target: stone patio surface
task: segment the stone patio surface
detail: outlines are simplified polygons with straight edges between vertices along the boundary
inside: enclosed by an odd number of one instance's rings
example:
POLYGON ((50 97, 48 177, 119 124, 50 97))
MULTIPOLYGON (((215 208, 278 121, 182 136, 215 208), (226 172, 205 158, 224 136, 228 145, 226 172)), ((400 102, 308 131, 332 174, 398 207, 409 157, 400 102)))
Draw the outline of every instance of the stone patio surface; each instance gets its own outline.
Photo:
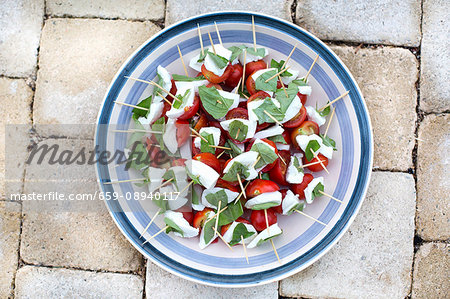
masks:
POLYGON ((64 136, 57 130, 42 130, 37 140, 35 133, 24 130, 13 131, 19 136, 13 169, 18 180, 5 189, 5 166, 9 161, 3 145, 0 151, 0 298, 323 298, 448 298, 450 291, 450 195, 450 2, 443 0, 349 0, 284 0, 252 1, 198 0, 194 1, 134 0, 91 1, 83 0, 5 0, 0 2, 0 138, 4 145, 8 124, 94 124, 104 95, 116 71, 130 54, 146 40, 166 26, 200 13, 224 10, 242 10, 266 13, 299 25, 324 40, 349 68, 362 90, 370 113, 374 136, 374 161, 372 178, 366 200, 350 229, 330 252, 304 271, 281 281, 254 288, 242 289, 218 289, 186 281, 163 270, 145 259, 121 234, 103 205, 90 205, 91 213, 74 211, 71 205, 65 213, 44 213, 36 211, 32 204, 10 201, 10 194, 14 192, 30 193, 46 187, 35 183, 37 179, 65 181, 66 176, 74 181, 69 185, 61 183, 59 192, 83 190, 90 195, 98 192, 94 170, 78 168, 68 169, 55 166, 44 174, 32 164, 24 165, 30 144, 57 143, 60 147, 69 149, 92 145, 92 129, 81 129, 72 136, 64 136))

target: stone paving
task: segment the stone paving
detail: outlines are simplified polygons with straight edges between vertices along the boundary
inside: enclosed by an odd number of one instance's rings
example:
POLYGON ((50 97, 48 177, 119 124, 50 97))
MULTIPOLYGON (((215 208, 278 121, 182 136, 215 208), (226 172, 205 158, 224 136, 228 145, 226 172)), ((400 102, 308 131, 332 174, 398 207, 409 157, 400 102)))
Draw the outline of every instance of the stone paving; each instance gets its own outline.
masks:
MULTIPOLYGON (((340 241, 327 255, 304 271, 280 282, 250 289, 220 289, 202 286, 179 278, 146 261, 122 236, 103 206, 91 206, 96 212, 36 213, 31 204, 11 202, 4 183, 5 173, 0 171, 0 298, 35 298, 71 297, 90 298, 212 298, 248 297, 257 298, 297 297, 308 298, 443 298, 449 293, 450 187, 450 118, 450 93, 449 2, 441 0, 372 1, 294 0, 246 1, 202 0, 195 1, 155 0, 92 1, 58 0, 5 0, 0 5, 0 139, 5 143, 5 124, 89 124, 94 122, 104 94, 117 69, 139 45, 163 27, 199 13, 237 9, 267 13, 303 26, 327 42, 349 68, 362 89, 370 112, 374 133, 374 168, 367 198, 353 225, 340 241)), ((18 146, 16 172, 22 176, 10 191, 30 192, 42 187, 33 183, 35 178, 60 179, 80 171, 55 168, 42 175, 31 165, 24 168, 26 145, 18 146)), ((43 131, 44 136, 56 135, 55 141, 63 147, 92 143, 92 132, 88 129, 70 138, 82 138, 82 142, 58 137, 61 132, 43 131)), ((65 192, 82 188, 88 193, 96 193, 95 175, 91 169, 75 180, 65 192)), ((0 151, 0 167, 5 168, 5 152, 3 147, 0 151)))

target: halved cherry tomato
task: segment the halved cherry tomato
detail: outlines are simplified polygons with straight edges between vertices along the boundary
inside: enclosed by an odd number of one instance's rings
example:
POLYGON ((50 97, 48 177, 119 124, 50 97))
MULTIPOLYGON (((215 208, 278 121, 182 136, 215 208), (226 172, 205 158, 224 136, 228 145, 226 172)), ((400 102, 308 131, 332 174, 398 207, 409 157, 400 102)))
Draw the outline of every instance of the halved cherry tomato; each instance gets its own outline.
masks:
POLYGON ((306 135, 319 134, 319 128, 318 124, 312 121, 304 121, 300 126, 293 129, 291 133, 291 137, 292 143, 296 148, 300 149, 296 140, 297 135, 306 135))
POLYGON ((246 64, 245 75, 247 77, 257 71, 262 69, 266 69, 267 66, 265 61, 261 60, 256 61, 250 62, 246 64))
MULTIPOLYGON (((268 172, 274 167, 276 162, 278 159, 278 157, 275 161, 270 164, 266 165, 261 171, 262 172, 268 172)), ((274 148, 276 154, 278 155, 278 149, 276 148, 276 144, 272 141, 264 138, 260 140, 263 141, 268 144, 274 148)), ((246 151, 250 151, 251 148, 255 141, 256 140, 252 140, 247 146, 246 151)))
POLYGON ((307 95, 302 94, 299 92, 298 91, 297 96, 300 98, 302 105, 306 105, 305 104, 307 100, 307 95))
POLYGON ((239 64, 235 64, 230 66, 231 70, 230 74, 226 80, 225 81, 225 85, 231 88, 233 88, 237 86, 242 77, 243 71, 243 67, 239 64))
POLYGON ((256 88, 256 84, 253 78, 252 79, 253 74, 247 78, 245 83, 246 85, 247 91, 248 91, 250 95, 254 95, 258 90, 256 88))
POLYGON ((237 108, 232 109, 227 113, 225 117, 226 119, 227 120, 239 118, 240 119, 248 119, 248 110, 244 108, 237 107, 237 108))
POLYGON ((303 104, 299 112, 299 113, 290 120, 282 124, 286 128, 292 128, 300 126, 305 120, 307 115, 307 113, 306 109, 304 105, 303 104))
MULTIPOLYGON (((172 78, 171 81, 172 85, 170 91, 170 92, 172 95, 176 95, 177 89, 175 82, 172 78)), ((173 97, 169 95, 166 96, 166 97, 169 101, 173 101, 173 97)), ((164 112, 163 115, 165 115, 164 112)))
MULTIPOLYGON (((274 212, 278 214, 282 214, 283 212, 282 208, 282 204, 279 205, 271 208, 274 212)), ((282 193, 282 201, 283 201, 286 195, 287 191, 286 189, 282 189, 283 190, 280 190, 281 195, 282 193)))
POLYGON ((193 159, 196 160, 197 160, 209 166, 215 170, 216 172, 221 173, 221 168, 220 163, 216 156, 214 154, 210 153, 201 153, 199 154, 194 156, 193 159))
POLYGON ((205 208, 201 211, 198 211, 195 215, 193 221, 193 227, 198 228, 202 228, 207 218, 207 213, 213 211, 213 210, 209 208, 205 208))
POLYGON ((176 136, 178 147, 180 147, 189 139, 190 135, 190 129, 189 122, 184 120, 178 120, 175 122, 176 130, 176 136))
POLYGON ((280 189, 278 185, 274 182, 268 180, 256 179, 250 183, 246 189, 246 194, 248 198, 252 198, 257 196, 263 193, 272 192, 278 191, 280 189))
MULTIPOLYGON (((229 228, 230 227, 232 223, 229 223, 229 224, 222 226, 221 231, 221 235, 223 236, 229 228)), ((244 218, 240 217, 234 221, 247 224, 250 224, 250 222, 244 218)))
POLYGON ((229 64, 228 67, 227 67, 222 75, 223 76, 219 76, 210 71, 206 69, 205 65, 203 64, 201 68, 202 73, 209 82, 214 83, 220 83, 226 80, 229 76, 231 72, 231 69, 229 64))
POLYGON ((220 178, 217 180, 216 187, 220 187, 223 188, 228 189, 234 192, 239 192, 241 191, 237 188, 238 182, 235 183, 226 181, 220 178))
MULTIPOLYGON (((311 171, 314 172, 318 172, 324 170, 324 169, 320 163, 309 166, 305 167, 307 168, 311 171)), ((327 166, 329 161, 328 158, 319 153, 317 156, 322 162, 325 167, 327 166)), ((307 161, 306 157, 303 157, 303 164, 306 164, 318 162, 319 160, 314 157, 311 161, 307 161)))
POLYGON ((214 87, 219 90, 223 90, 222 86, 218 84, 214 83, 209 83, 205 86, 208 88, 214 87))
POLYGON ((267 128, 272 124, 268 123, 263 123, 261 124, 257 124, 256 132, 258 132, 267 128))
POLYGON ((289 146, 292 142, 290 134, 286 129, 282 134, 282 135, 284 138, 284 139, 289 146))
POLYGON ((270 98, 270 95, 267 93, 263 91, 259 91, 251 95, 247 101, 247 103, 251 102, 252 101, 259 100, 263 100, 268 97, 270 98))
POLYGON ((194 216, 193 212, 191 210, 190 212, 186 211, 184 212, 182 212, 184 219, 191 225, 193 224, 194 216))
POLYGON ((200 115, 194 126, 194 131, 195 129, 198 133, 199 132, 201 128, 209 126, 208 125, 208 120, 206 114, 202 113, 200 113, 200 115))
POLYGON ((305 189, 308 185, 314 178, 311 174, 308 173, 304 175, 302 183, 298 184, 292 184, 291 183, 290 188, 295 194, 299 195, 300 200, 305 198, 304 191, 305 189))
MULTIPOLYGON (((252 210, 250 218, 251 223, 258 232, 265 230, 267 227, 266 219, 264 210, 252 210)), ((267 213, 268 225, 270 226, 276 223, 277 221, 277 216, 274 210, 272 209, 267 209, 267 213)))
POLYGON ((192 106, 186 107, 184 109, 185 112, 177 119, 179 120, 187 120, 193 117, 197 112, 199 108, 200 104, 200 99, 198 95, 196 95, 195 94, 194 99, 192 106))
POLYGON ((286 180, 286 175, 288 166, 290 162, 291 156, 291 155, 290 151, 285 150, 281 150, 280 152, 279 150, 279 155, 283 158, 286 163, 286 164, 281 161, 281 159, 277 159, 275 164, 273 168, 269 171, 269 175, 270 179, 278 184, 283 185, 289 185, 287 181, 286 180))

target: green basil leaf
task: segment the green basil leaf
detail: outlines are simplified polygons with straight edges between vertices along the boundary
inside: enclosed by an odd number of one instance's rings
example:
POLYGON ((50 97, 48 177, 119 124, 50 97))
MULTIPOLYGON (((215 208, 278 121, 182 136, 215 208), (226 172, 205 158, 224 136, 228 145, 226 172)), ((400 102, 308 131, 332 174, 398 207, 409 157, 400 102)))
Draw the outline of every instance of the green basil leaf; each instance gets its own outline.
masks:
POLYGON ((296 168, 298 172, 304 173, 304 169, 303 168, 301 164, 300 166, 300 163, 299 158, 298 158, 295 156, 291 156, 291 159, 293 159, 293 164, 295 168, 296 168))
POLYGON ((233 121, 232 121, 229 126, 229 133, 232 138, 236 140, 241 141, 245 140, 248 130, 248 126, 244 124, 240 121, 237 119, 233 121))
POLYGON ((281 135, 277 135, 273 136, 267 137, 267 139, 276 143, 287 144, 287 143, 283 136, 281 135))
POLYGON ((170 180, 171 180, 171 183, 175 186, 177 191, 179 191, 179 189, 177 183, 175 174, 173 170, 174 169, 168 169, 164 175, 163 174, 163 179, 167 181, 170 180))
MULTIPOLYGON (((327 117, 325 116, 329 115, 331 108, 331 106, 327 106, 326 108, 321 111, 319 111, 316 109, 318 111, 319 115, 321 115, 323 117, 327 117)), ((328 101, 327 104, 329 103, 328 101)))
POLYGON ((239 47, 235 46, 231 46, 231 47, 227 49, 230 50, 232 53, 230 60, 231 62, 235 60, 242 52, 245 47, 243 45, 239 47))
POLYGON ((225 143, 225 147, 228 147, 232 149, 230 150, 226 150, 224 151, 228 154, 231 154, 232 156, 236 156, 242 153, 243 151, 233 142, 229 140, 228 139, 225 143))
POLYGON ((320 147, 320 145, 317 140, 311 140, 307 145, 306 149, 305 150, 305 156, 308 162, 312 160, 314 157, 313 153, 311 152, 311 148, 315 153, 320 147))
POLYGON ((150 158, 149 156, 146 148, 142 142, 137 141, 133 145, 133 146, 129 155, 128 161, 125 168, 127 170, 131 168, 134 169, 141 171, 140 170, 149 166, 150 162, 150 158))
POLYGON ((304 79, 304 78, 300 79, 297 79, 292 81, 291 83, 295 84, 299 86, 308 86, 307 82, 304 79))
POLYGON ((219 55, 215 54, 211 52, 206 53, 211 57, 213 61, 219 69, 223 69, 227 66, 229 61, 225 58, 219 55))
POLYGON ((185 95, 178 95, 175 97, 179 100, 175 100, 172 105, 174 108, 178 109, 183 105, 186 103, 187 99, 189 96, 191 92, 191 89, 187 89, 184 94, 185 95))
POLYGON ((221 226, 228 224, 234 221, 243 215, 243 208, 240 200, 237 200, 236 202, 229 204, 227 209, 220 213, 219 216, 218 225, 221 226))
POLYGON ((200 54, 198 61, 197 59, 198 64, 199 63, 203 62, 206 57, 206 56, 208 52, 209 51, 203 51, 203 55, 201 51, 200 54))
POLYGON ((165 145, 163 139, 163 134, 165 131, 165 118, 163 117, 161 117, 153 123, 151 127, 152 131, 159 132, 161 132, 161 134, 154 134, 155 137, 159 144, 161 151, 163 151, 165 147, 165 145))
POLYGON ((202 139, 201 140, 201 146, 200 148, 201 152, 206 153, 206 152, 210 153, 215 154, 216 149, 214 147, 208 146, 210 145, 214 145, 214 138, 213 134, 209 134, 204 132, 200 134, 203 137, 207 140, 207 142, 202 139))
MULTIPOLYGON (((164 81, 162 77, 161 77, 159 73, 157 73, 158 80, 157 81, 157 82, 159 86, 163 86, 164 85, 164 81)), ((153 96, 155 96, 159 93, 160 93, 164 92, 158 87, 154 86, 153 89, 153 96)))
POLYGON ((275 121, 268 115, 266 114, 268 113, 278 121, 282 121, 284 117, 284 113, 274 104, 271 98, 265 98, 263 104, 256 108, 252 110, 256 115, 258 119, 258 123, 261 124, 266 122, 269 123, 275 123, 275 121))
POLYGON ((200 194, 196 192, 196 188, 192 188, 192 195, 191 200, 193 205, 199 205, 200 203, 200 194))
MULTIPOLYGON (((127 148, 129 148, 136 142, 142 142, 143 138, 144 137, 146 133, 144 132, 134 131, 130 136, 130 137, 127 144, 127 148)), ((140 120, 134 120, 133 118, 133 120, 135 124, 135 129, 138 130, 145 130, 144 126, 138 121, 140 120)))
POLYGON ((133 108, 132 113, 132 117, 135 121, 136 120, 141 117, 145 117, 146 118, 150 111, 150 107, 152 102, 152 96, 150 96, 144 99, 135 106, 137 106, 148 109, 149 110, 144 110, 136 108, 133 108))
POLYGON ((278 78, 273 76, 277 73, 277 70, 271 70, 265 72, 258 77, 255 81, 255 87, 257 90, 270 91, 275 92, 277 89, 277 82, 278 78), (273 77, 272 79, 267 82, 264 82, 267 80, 272 77, 273 77))
POLYGON ((225 191, 224 190, 220 190, 215 193, 210 193, 205 196, 206 200, 212 205, 216 207, 218 207, 219 202, 221 202, 221 207, 225 207, 228 203, 228 197, 225 191))
POLYGON ((189 82, 205 80, 205 77, 202 75, 201 75, 197 77, 190 77, 182 75, 174 74, 173 73, 172 77, 174 81, 178 81, 189 82))
POLYGON ((199 178, 199 176, 196 176, 192 174, 189 170, 187 166, 185 167, 186 171, 187 174, 195 184, 201 185, 199 178))
POLYGON ((180 229, 180 228, 175 222, 170 219, 165 217, 164 220, 165 224, 168 226, 170 226, 166 229, 166 233, 170 233, 168 232, 173 231, 180 233, 183 237, 184 233, 182 229, 180 229))
POLYGON ((322 140, 324 145, 327 146, 332 147, 334 151, 337 151, 336 146, 336 145, 335 141, 331 138, 327 136, 325 136, 321 134, 318 135, 322 138, 322 140))
POLYGON ((239 162, 234 162, 228 171, 228 172, 223 175, 222 179, 226 181, 234 182, 238 181, 237 174, 239 174, 241 178, 247 178, 250 174, 247 166, 244 165, 239 162))
POLYGON ((209 88, 205 86, 201 86, 197 89, 199 90, 199 94, 202 104, 205 109, 213 118, 218 119, 224 117, 233 103, 233 99, 228 99, 221 96, 215 87, 209 88))
MULTIPOLYGON (((203 236, 205 244, 207 244, 212 240, 215 235, 214 229, 215 225, 215 219, 217 218, 213 218, 211 219, 206 221, 204 224, 203 228, 202 228, 204 236, 203 234, 203 236)), ((220 228, 218 224, 217 230, 220 231, 220 228)))
MULTIPOLYGON (((285 62, 286 61, 282 60, 279 62, 275 61, 277 60, 272 59, 271 62, 271 68, 277 68, 277 72, 279 72, 281 71, 283 66, 285 62)), ((280 76, 284 77, 288 77, 292 76, 291 72, 290 74, 287 70, 280 74, 280 76)))
POLYGON ((230 242, 229 243, 230 246, 233 246, 237 244, 242 241, 242 237, 244 239, 245 239, 255 234, 255 232, 252 232, 248 230, 246 226, 242 223, 240 223, 236 225, 233 231, 232 238, 230 242))
POLYGON ((320 197, 322 194, 321 195, 320 191, 324 192, 324 185, 322 183, 318 183, 312 192, 311 200, 313 200, 317 197, 320 197))
POLYGON ((280 89, 276 91, 275 96, 276 100, 280 103, 280 110, 284 115, 291 104, 298 92, 298 87, 295 85, 289 85, 286 89, 286 93, 285 93, 283 89, 280 89), (286 98, 286 94, 287 92, 288 96, 286 98))
POLYGON ((263 203, 257 204, 251 207, 252 210, 261 210, 268 209, 272 207, 278 206, 279 204, 275 202, 267 202, 263 203))
POLYGON ((246 53, 255 56, 257 56, 262 58, 266 56, 265 55, 266 52, 264 48, 256 48, 256 52, 255 49, 252 47, 247 47, 246 51, 248 52, 246 53))
POLYGON ((258 246, 267 241, 273 238, 282 234, 282 231, 281 233, 274 235, 271 236, 265 239, 261 239, 257 244, 256 246, 258 246))
POLYGON ((270 178, 269 173, 265 172, 267 173, 262 173, 260 177, 261 179, 266 180, 270 180, 270 178))
POLYGON ((168 202, 161 194, 161 198, 160 199, 156 199, 155 196, 152 200, 152 202, 161 209, 160 211, 160 215, 168 210, 169 210, 168 202))
POLYGON ((254 151, 259 153, 259 157, 261 157, 255 166, 255 170, 269 164, 273 163, 277 158, 278 157, 277 155, 271 147, 271 146, 265 143, 254 143, 251 148, 252 149, 249 150, 254 151))

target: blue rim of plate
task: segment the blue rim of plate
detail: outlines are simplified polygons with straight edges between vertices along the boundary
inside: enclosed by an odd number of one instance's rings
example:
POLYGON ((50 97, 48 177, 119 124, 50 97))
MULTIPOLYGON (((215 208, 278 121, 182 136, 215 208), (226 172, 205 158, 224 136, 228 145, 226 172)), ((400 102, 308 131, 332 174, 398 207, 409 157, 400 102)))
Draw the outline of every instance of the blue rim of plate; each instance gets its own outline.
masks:
MULTIPOLYGON (((342 236, 354 219, 364 199, 370 179, 373 155, 373 143, 370 119, 363 97, 354 79, 344 64, 326 45, 313 35, 296 25, 281 19, 253 12, 228 11, 209 13, 190 18, 172 25, 159 32, 138 48, 122 66, 113 80, 106 94, 98 116, 97 125, 108 125, 116 98, 127 81, 126 76, 132 73, 145 57, 164 40, 177 36, 187 30, 195 29, 198 25, 211 25, 214 21, 221 22, 237 21, 251 23, 252 14, 255 19, 255 24, 266 26, 281 31, 301 41, 315 51, 325 60, 338 77, 345 88, 350 91, 352 104, 358 117, 358 123, 360 131, 361 151, 361 161, 358 173, 358 178, 350 200, 343 214, 327 235, 306 253, 293 260, 274 269, 257 273, 241 275, 224 275, 207 272, 184 265, 168 257, 154 247, 149 243, 143 244, 139 238, 140 234, 132 224, 120 206, 119 202, 114 200, 105 201, 110 213, 118 227, 126 237, 141 253, 152 261, 170 272, 187 279, 207 285, 226 287, 247 287, 272 282, 292 275, 307 267, 327 252, 342 236)), ((101 190, 105 192, 114 192, 112 185, 107 185, 100 183, 110 180, 108 165, 97 164, 96 170, 101 190)), ((95 144, 105 149, 107 143, 105 131, 106 126, 102 126, 102 130, 95 130, 95 144)))

